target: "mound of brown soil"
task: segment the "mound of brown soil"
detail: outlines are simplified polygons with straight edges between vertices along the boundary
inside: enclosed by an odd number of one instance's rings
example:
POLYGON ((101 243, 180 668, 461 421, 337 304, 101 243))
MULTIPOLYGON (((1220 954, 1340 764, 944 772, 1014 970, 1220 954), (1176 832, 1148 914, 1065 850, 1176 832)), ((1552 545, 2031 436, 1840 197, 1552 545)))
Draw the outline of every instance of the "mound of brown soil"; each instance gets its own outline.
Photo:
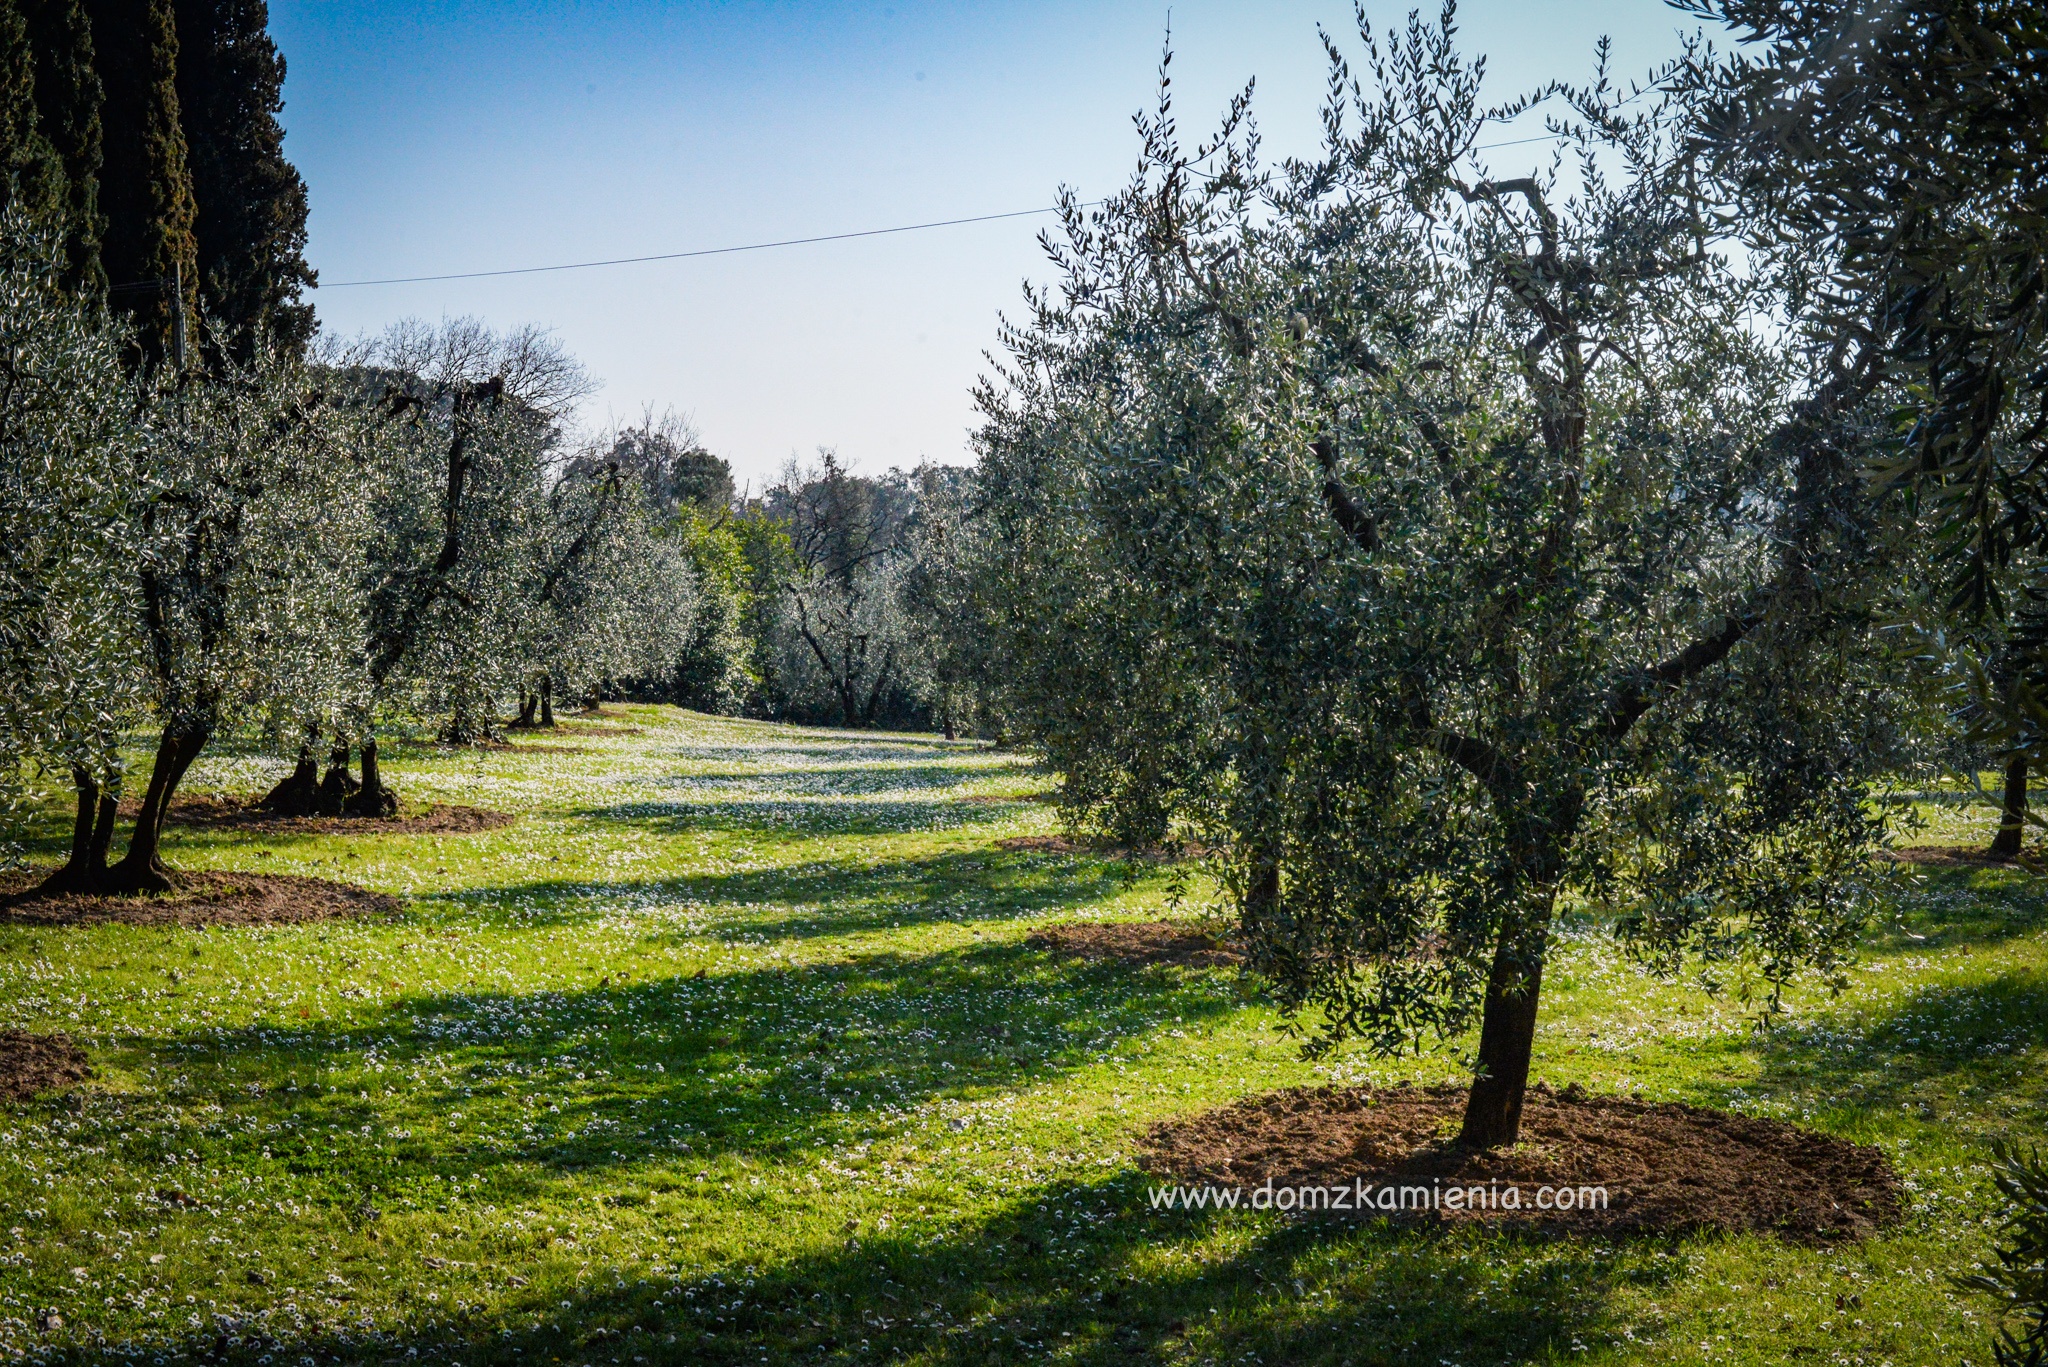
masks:
MULTIPOLYGON (((611 736, 626 737, 644 734, 644 728, 624 721, 602 720, 591 719, 557 723, 557 728, 563 732, 574 733, 579 732, 601 736, 611 736)), ((588 714, 577 714, 580 718, 588 714)), ((608 718, 613 714, 603 714, 608 718)))
POLYGON ((1174 964, 1197 967, 1227 966, 1241 962, 1242 954, 1214 935, 1183 924, 1165 922, 1081 923, 1050 926, 1029 935, 1025 944, 1066 957, 1146 964, 1174 964))
POLYGON ((995 842, 997 848, 1015 852, 1050 853, 1106 857, 1116 853, 1112 848, 1091 842, 1076 840, 1061 836, 1020 836, 1001 839, 995 842))
MULTIPOLYGON (((1134 849, 1061 836, 1020 836, 1001 839, 995 842, 997 848, 1008 851, 1086 856, 1098 859, 1134 860, 1149 863, 1169 863, 1178 856, 1158 848, 1134 849)), ((1189 857, 1202 858, 1208 851, 1200 849, 1187 849, 1182 852, 1189 857)))
MULTIPOLYGON (((501 828, 517 820, 514 815, 483 808, 452 804, 436 804, 422 811, 385 818, 334 816, 283 816, 246 801, 219 795, 193 795, 174 798, 168 817, 172 824, 206 828, 242 829, 289 834, 428 834, 473 833, 501 828)), ((122 803, 122 814, 132 818, 140 804, 122 803)))
POLYGON ((1240 1187, 1248 1206, 1256 1189, 1270 1183, 1275 1191, 1314 1186, 1365 1192, 1363 1214, 1524 1224, 1592 1234, 1708 1229, 1768 1232, 1803 1243, 1862 1238, 1899 1219, 1900 1181, 1883 1152, 1774 1121, 1677 1104, 1584 1094, 1575 1085, 1557 1093, 1538 1083, 1525 1096, 1520 1145, 1477 1152, 1452 1143, 1466 1098, 1464 1088, 1291 1089, 1153 1127, 1140 1142, 1146 1167, 1181 1182, 1240 1187), (1558 1210, 1566 1188, 1572 1209, 1558 1210))
POLYGON ((2026 850, 2015 860, 1989 854, 1983 847, 1941 846, 1914 846, 1887 850, 1882 856, 1895 862, 1932 867, 2014 868, 2038 862, 2041 851, 2037 849, 2026 850))
POLYGON ((125 897, 72 894, 42 895, 35 890, 45 873, 32 871, 0 881, 0 924, 85 924, 100 923, 200 925, 296 923, 396 913, 401 905, 398 898, 351 885, 305 876, 243 873, 187 872, 172 875, 177 886, 168 894, 125 897))
POLYGON ((17 1100, 76 1084, 92 1075, 85 1052, 65 1034, 39 1035, 16 1030, 0 1030, 0 1100, 17 1100))

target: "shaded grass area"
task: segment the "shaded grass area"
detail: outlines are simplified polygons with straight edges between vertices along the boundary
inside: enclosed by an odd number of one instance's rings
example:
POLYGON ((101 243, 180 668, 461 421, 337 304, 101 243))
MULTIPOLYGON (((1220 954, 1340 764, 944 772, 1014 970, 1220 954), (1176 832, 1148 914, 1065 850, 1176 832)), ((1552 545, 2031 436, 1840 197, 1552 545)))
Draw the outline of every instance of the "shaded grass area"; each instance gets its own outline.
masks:
MULTIPOLYGON (((1745 1238, 1587 1240, 1151 1210, 1132 1141, 1150 1122, 1289 1084, 1459 1077, 1458 1044, 1416 1060, 1303 1062, 1254 988, 1230 971, 1061 960, 1024 942, 1057 919, 1170 917, 1163 869, 996 845, 1056 830, 1039 773, 1018 756, 922 738, 862 736, 635 708, 576 734, 581 753, 393 747, 408 800, 465 802, 520 813, 516 826, 474 834, 361 836, 173 830, 169 854, 181 865, 340 877, 407 897, 393 923, 195 930, 120 926, 0 929, 0 1024, 68 1031, 90 1047, 100 1077, 80 1091, 0 1108, 0 1350, 70 1360, 609 1362, 1927 1362, 1989 1361, 1983 1311, 1945 1283, 1989 1246, 1985 1141, 2048 1128, 2048 902, 2015 870, 1931 870, 1919 875, 1840 1001, 1800 996, 1787 1023, 1758 1036, 1734 1003, 1642 978, 1585 918, 1564 928, 1546 1003, 1536 1072, 1553 1081, 1770 1114, 1888 1149, 1911 1184, 1912 1213, 1889 1237, 1829 1251, 1745 1238)), ((201 762, 196 791, 255 792, 275 763, 232 748, 201 762)), ((63 841, 55 809, 39 834, 47 855, 63 841)))

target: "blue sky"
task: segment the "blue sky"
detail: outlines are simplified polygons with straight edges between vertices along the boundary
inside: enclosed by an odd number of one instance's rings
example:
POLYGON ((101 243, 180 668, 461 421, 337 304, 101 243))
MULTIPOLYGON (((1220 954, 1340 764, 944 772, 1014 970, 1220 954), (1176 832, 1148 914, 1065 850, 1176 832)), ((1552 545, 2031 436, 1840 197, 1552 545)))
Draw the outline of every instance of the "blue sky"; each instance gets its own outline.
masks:
MULTIPOLYGON (((1165 4, 432 3, 272 0, 272 33, 287 57, 287 150, 310 186, 310 259, 326 282, 491 269, 724 246, 1046 206, 1063 183, 1092 198, 1122 183, 1135 161, 1130 115, 1149 106, 1170 12, 1165 4)), ((692 413, 707 443, 758 486, 792 453, 831 445, 862 469, 964 459, 970 388, 1024 279, 1048 278, 1034 236, 1049 219, 1017 220, 739 255, 493 280, 322 290, 314 296, 325 328, 351 335, 406 317, 479 316, 494 323, 550 326, 603 383, 584 414, 592 425, 637 415, 646 403, 692 413)), ((1269 158, 1313 148, 1324 73, 1317 23, 1343 38, 1355 31, 1348 2, 1179 5, 1171 6, 1176 100, 1184 131, 1200 132, 1249 77, 1269 158)), ((1598 35, 1614 38, 1617 71, 1633 75, 1676 52, 1685 17, 1653 0, 1547 4, 1490 0, 1459 11, 1466 50, 1489 55, 1489 91, 1502 97, 1549 77, 1583 78, 1598 35)), ((1544 145, 1494 152, 1496 172, 1526 170, 1549 156, 1544 145)), ((1375 24, 1399 23, 1406 8, 1371 4, 1375 24)))

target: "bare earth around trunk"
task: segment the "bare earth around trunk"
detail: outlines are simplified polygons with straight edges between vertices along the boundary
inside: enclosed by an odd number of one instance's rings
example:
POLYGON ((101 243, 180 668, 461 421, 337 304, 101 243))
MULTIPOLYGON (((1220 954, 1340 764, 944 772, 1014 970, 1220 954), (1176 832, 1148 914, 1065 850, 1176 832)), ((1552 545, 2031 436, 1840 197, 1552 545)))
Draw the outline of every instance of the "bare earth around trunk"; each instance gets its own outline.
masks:
POLYGON ((1170 863, 1181 857, 1201 858, 1208 852, 1199 848, 1188 848, 1177 853, 1155 848, 1135 849, 1060 836, 1020 836, 1000 839, 995 842, 997 848, 1011 852, 1041 853, 1082 856, 1107 860, 1111 859, 1149 863, 1170 863))
POLYGON ((32 871, 0 880, 0 924, 82 924, 105 923, 181 925, 284 924, 394 914, 402 907, 398 898, 351 885, 297 875, 202 872, 173 872, 174 891, 164 895, 106 896, 67 893, 44 896, 35 889, 47 872, 32 871))
POLYGON ((2028 848, 2019 857, 2009 858, 1992 854, 1982 846, 1913 846, 1893 849, 1885 852, 1885 856, 1894 862, 1930 867, 1958 867, 2011 868, 2020 867, 2023 862, 2038 862, 2040 848, 2028 848))
MULTIPOLYGON (((263 808, 254 802, 216 795, 194 795, 175 798, 168 814, 168 824, 205 828, 238 829, 289 834, 467 834, 503 828, 517 820, 514 815, 483 808, 439 803, 423 811, 391 817, 320 816, 284 816, 263 808)), ((138 804, 123 803, 121 814, 132 819, 138 804)))
POLYGON ((41 1035, 15 1030, 0 1030, 0 1101, 14 1101, 77 1084, 92 1075, 85 1051, 64 1034, 41 1035))
POLYGON ((1061 956, 1093 960, 1112 960, 1141 964, 1171 964, 1195 967, 1229 966, 1241 962, 1242 954, 1216 936, 1188 925, 1165 922, 1132 923, 1076 923, 1045 927, 1028 937, 1026 944, 1061 956))
POLYGON ((1583 1093, 1575 1086, 1556 1093, 1539 1082, 1526 1095, 1517 1147, 1473 1152, 1453 1144, 1467 1092, 1456 1087, 1370 1089, 1304 1088, 1286 1090, 1152 1127, 1139 1142, 1146 1169, 1179 1182, 1241 1187, 1246 1196, 1270 1180, 1274 1187, 1388 1185, 1518 1187, 1522 1208, 1407 1214, 1401 1218, 1475 1220, 1595 1235, 1712 1229, 1769 1233, 1803 1244, 1861 1239, 1896 1221, 1901 1214, 1900 1180, 1882 1151, 1768 1120, 1683 1105, 1583 1093), (1605 1187, 1607 1209, 1535 1210, 1538 1187, 1605 1187))

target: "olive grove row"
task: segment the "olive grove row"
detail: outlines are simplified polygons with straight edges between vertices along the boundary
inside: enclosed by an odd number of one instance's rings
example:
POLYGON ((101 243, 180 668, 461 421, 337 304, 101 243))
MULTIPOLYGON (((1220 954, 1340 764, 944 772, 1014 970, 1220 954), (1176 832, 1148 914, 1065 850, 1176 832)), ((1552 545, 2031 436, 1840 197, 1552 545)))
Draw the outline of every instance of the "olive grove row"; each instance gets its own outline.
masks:
POLYGON ((0 478, 0 778, 16 801, 39 774, 67 780, 77 799, 73 849, 54 886, 113 893, 165 887, 156 841, 179 780, 210 741, 237 726, 259 727, 300 763, 269 800, 283 810, 389 815, 396 803, 377 766, 376 722, 394 711, 437 718, 443 738, 460 743, 486 733, 506 696, 541 690, 583 696, 601 680, 666 669, 695 619, 696 577, 683 551, 653 534, 638 487, 609 462, 570 459, 562 419, 586 386, 581 370, 540 332, 497 334, 470 322, 401 327, 307 365, 282 356, 200 373, 136 365, 126 327, 62 289, 51 242, 14 217, 0 231, 0 437, 7 454, 0 478), (156 752, 121 858, 109 862, 123 808, 122 735, 146 723, 156 752), (360 745, 361 778, 350 775, 349 752, 360 745), (324 782, 316 763, 333 752, 324 782))

